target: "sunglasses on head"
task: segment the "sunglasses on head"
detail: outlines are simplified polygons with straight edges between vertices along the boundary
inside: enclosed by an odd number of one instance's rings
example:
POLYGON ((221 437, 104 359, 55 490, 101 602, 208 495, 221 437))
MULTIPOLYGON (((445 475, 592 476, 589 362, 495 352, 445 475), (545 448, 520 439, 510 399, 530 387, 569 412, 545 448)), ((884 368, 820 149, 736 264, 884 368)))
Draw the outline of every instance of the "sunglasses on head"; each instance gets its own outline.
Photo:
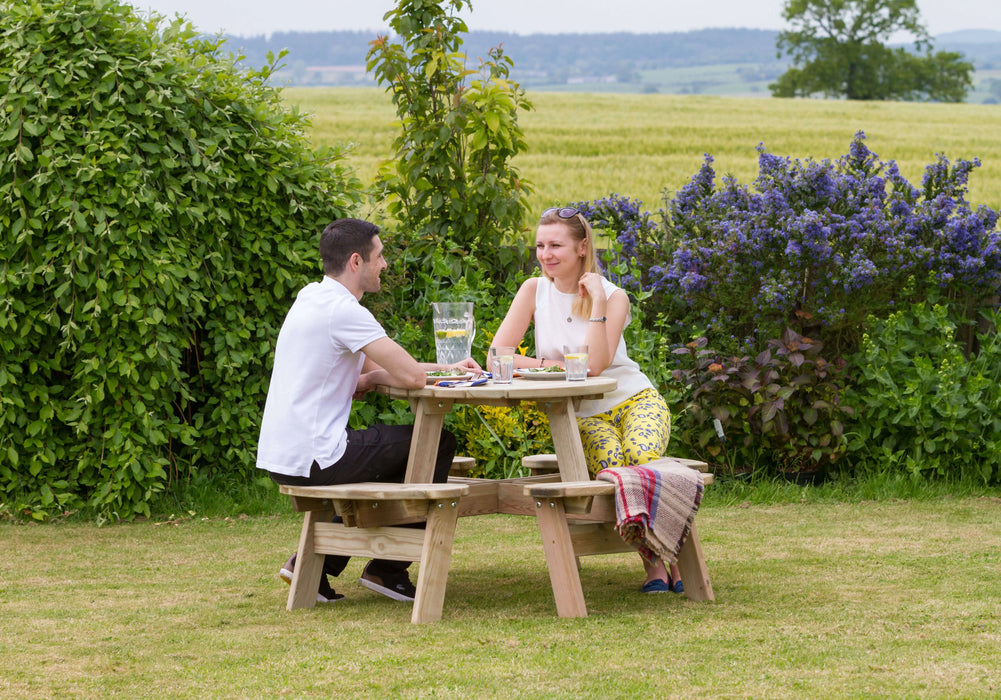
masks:
POLYGON ((542 219, 555 212, 561 219, 570 219, 578 215, 580 212, 577 208, 571 207, 552 207, 545 210, 542 214, 542 219))

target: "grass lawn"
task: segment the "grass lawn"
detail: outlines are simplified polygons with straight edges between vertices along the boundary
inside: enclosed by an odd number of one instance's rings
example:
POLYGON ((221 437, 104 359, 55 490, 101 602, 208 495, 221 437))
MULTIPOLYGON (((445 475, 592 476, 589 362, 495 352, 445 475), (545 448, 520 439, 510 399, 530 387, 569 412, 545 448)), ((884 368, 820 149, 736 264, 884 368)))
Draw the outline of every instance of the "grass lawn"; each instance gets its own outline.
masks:
POLYGON ((294 515, 193 518, 104 526, 72 522, 43 525, 0 522, 4 552, 0 572, 0 696, 8 698, 77 697, 532 697, 652 698, 663 697, 997 697, 1001 692, 998 650, 1001 643, 1001 499, 990 496, 940 496, 929 499, 759 504, 712 501, 708 494, 698 521, 717 601, 696 604, 676 595, 643 596, 638 591, 641 567, 635 554, 585 559, 582 576, 590 618, 557 619, 534 520, 515 516, 484 516, 460 520, 443 619, 431 625, 409 625, 409 606, 375 595, 356 584, 363 561, 354 561, 335 586, 348 597, 340 603, 289 613, 283 609, 288 589, 277 577, 278 566, 295 546, 300 520, 294 515))

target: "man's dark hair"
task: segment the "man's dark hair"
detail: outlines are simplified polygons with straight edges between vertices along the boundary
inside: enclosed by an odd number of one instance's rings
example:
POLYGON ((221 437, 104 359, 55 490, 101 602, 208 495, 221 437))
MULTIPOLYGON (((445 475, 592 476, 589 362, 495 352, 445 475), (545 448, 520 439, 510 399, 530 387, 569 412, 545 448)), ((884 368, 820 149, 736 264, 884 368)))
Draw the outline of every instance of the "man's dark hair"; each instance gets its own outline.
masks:
POLYGON ((319 251, 326 275, 336 276, 344 270, 352 254, 358 253, 366 263, 374 247, 374 238, 379 232, 379 228, 370 222, 351 218, 335 220, 323 230, 320 238, 319 251))

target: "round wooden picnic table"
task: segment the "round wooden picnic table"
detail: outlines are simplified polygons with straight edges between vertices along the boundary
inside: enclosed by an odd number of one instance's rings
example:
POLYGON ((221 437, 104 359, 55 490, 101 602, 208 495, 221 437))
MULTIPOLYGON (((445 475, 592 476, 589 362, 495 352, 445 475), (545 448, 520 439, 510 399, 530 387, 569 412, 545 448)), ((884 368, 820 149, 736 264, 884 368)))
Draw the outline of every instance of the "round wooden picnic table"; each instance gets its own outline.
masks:
POLYGON ((588 377, 585 381, 571 382, 561 378, 549 380, 515 378, 510 384, 500 384, 492 381, 476 386, 459 386, 449 387, 430 385, 420 389, 402 389, 391 387, 379 387, 379 391, 395 398, 408 400, 415 417, 414 439, 411 444, 406 483, 430 483, 433 477, 435 457, 445 416, 458 404, 502 406, 515 406, 525 402, 536 404, 548 417, 562 481, 581 481, 590 479, 576 420, 576 410, 581 400, 598 398, 615 389, 618 383, 610 377, 588 377))

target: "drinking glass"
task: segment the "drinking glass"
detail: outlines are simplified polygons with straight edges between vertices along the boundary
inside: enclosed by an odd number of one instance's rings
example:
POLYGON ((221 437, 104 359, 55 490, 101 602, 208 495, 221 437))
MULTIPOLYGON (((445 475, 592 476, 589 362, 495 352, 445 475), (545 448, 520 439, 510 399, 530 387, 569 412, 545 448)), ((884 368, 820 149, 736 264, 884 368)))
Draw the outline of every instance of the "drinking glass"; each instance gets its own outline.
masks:
POLYGON ((475 323, 473 313, 473 302, 432 302, 436 358, 438 364, 454 364, 470 357, 473 337, 475 333, 475 323))
POLYGON ((587 379, 588 365, 588 346, 586 345, 564 345, 565 376, 567 381, 583 381, 587 379))
POLYGON ((508 346, 490 346, 488 353, 488 367, 493 377, 493 382, 503 384, 512 383, 513 379, 513 373, 515 348, 508 346))

